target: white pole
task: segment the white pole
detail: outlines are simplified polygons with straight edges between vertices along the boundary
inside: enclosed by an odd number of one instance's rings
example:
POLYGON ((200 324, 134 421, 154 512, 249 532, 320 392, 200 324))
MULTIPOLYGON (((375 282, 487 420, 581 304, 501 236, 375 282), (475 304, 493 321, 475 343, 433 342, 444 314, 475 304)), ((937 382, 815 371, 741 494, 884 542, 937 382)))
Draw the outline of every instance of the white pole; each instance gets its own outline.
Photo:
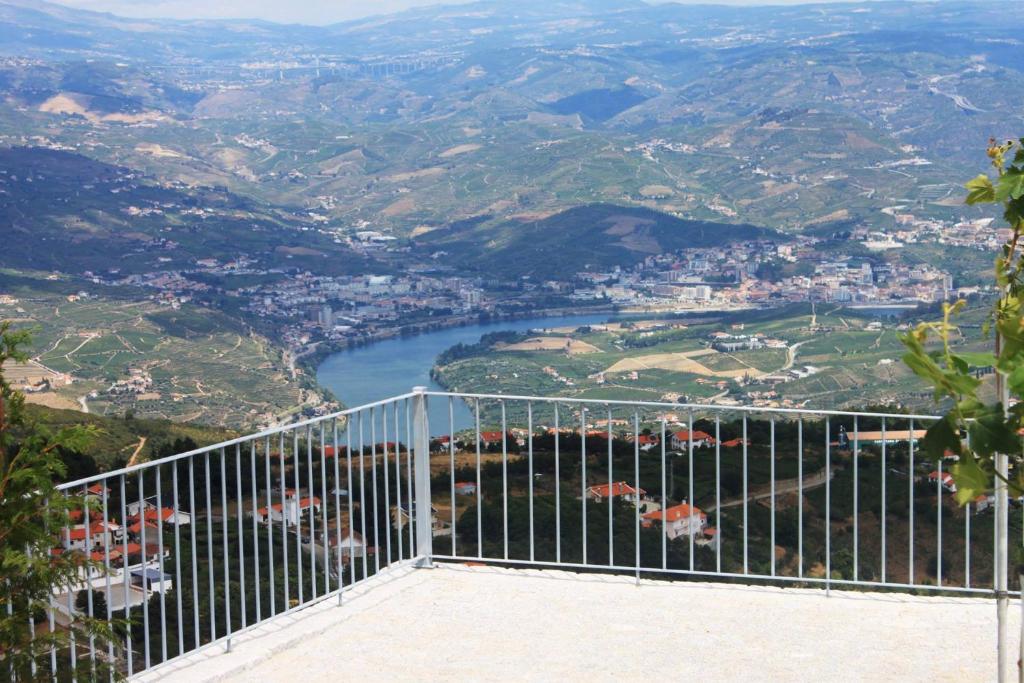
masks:
POLYGON ((429 443, 429 428, 427 412, 427 387, 419 386, 413 389, 414 423, 414 455, 415 501, 410 501, 410 512, 415 515, 417 566, 432 567, 432 521, 429 443))

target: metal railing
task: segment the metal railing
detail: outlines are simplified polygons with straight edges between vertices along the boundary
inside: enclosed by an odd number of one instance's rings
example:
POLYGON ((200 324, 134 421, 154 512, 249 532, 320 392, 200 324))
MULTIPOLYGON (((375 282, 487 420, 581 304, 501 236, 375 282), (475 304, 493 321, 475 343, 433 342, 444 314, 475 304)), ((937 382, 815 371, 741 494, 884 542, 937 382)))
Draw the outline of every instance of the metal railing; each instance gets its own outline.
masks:
MULTIPOLYGON (((433 502, 450 506, 451 544, 434 541, 434 559, 493 562, 778 583, 995 595, 997 588, 997 514, 994 497, 979 499, 961 508, 954 500, 955 485, 947 474, 952 461, 934 463, 920 456, 918 443, 925 429, 939 417, 929 415, 767 408, 430 392, 432 400, 469 402, 475 426, 448 440, 448 491, 433 492, 433 502), (511 520, 514 527, 527 530, 526 541, 510 534, 509 503, 524 498, 527 521, 511 520), (470 497, 456 492, 457 472, 472 480, 470 497), (476 457, 461 473, 455 458, 460 451, 476 457), (510 489, 509 466, 526 472, 510 489), (544 552, 538 551, 538 533, 543 538, 544 552), (519 417, 514 427, 508 419, 513 412, 519 417), (544 529, 536 518, 543 507, 544 529)), ((1021 533, 1020 518, 1008 533, 1021 533)), ((453 418, 447 430, 457 432, 453 418)))
POLYGON ((56 593, 44 628, 57 629, 77 613, 128 619, 132 625, 119 647, 73 642, 67 652, 50 653, 53 672, 102 657, 131 675, 213 644, 230 650, 233 638, 270 619, 331 598, 340 602, 354 585, 397 565, 467 561, 703 580, 998 596, 1007 565, 998 535, 1023 532, 1020 518, 1007 525, 1006 510, 987 498, 956 506, 945 465, 920 458, 918 440, 935 416, 435 392, 417 388, 412 393, 65 484, 60 490, 87 500, 80 524, 63 530, 57 543, 63 551, 90 553, 103 569, 83 575, 80 585, 56 593))
POLYGON ((421 432, 426 437, 426 415, 415 416, 414 395, 406 395, 238 438, 230 441, 63 484, 60 491, 85 501, 79 524, 63 529, 57 541, 58 551, 88 553, 98 566, 80 574, 80 584, 56 591, 46 623, 37 628, 59 629, 79 614, 108 619, 126 618, 131 624, 120 647, 72 640, 66 651, 51 651, 50 664, 55 679, 101 657, 130 676, 204 647, 219 644, 230 651, 233 638, 271 619, 331 598, 341 602, 345 592, 366 579, 395 566, 418 561, 416 496, 429 472, 414 465, 412 446, 421 432))

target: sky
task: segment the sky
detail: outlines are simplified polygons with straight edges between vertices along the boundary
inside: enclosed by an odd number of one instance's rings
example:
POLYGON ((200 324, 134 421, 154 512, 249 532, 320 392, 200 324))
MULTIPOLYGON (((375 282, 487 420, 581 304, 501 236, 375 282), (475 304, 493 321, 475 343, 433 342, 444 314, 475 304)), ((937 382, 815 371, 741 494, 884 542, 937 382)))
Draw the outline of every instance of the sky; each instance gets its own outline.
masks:
MULTIPOLYGON (((468 0, 350 0, 54 0, 60 4, 85 9, 108 12, 124 16, 155 18, 159 17, 183 19, 206 18, 255 18, 284 23, 299 23, 313 25, 321 25, 373 15, 390 13, 412 7, 443 4, 456 4, 468 0)), ((701 2, 715 4, 747 5, 762 4, 798 4, 806 0, 681 0, 685 2, 701 2)))

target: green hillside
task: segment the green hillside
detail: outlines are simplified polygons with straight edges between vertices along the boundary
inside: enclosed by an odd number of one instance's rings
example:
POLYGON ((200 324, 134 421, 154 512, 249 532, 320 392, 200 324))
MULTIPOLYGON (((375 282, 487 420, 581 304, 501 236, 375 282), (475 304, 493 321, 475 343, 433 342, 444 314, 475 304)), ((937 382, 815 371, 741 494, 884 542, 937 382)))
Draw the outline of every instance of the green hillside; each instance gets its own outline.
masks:
POLYGON ((723 246, 731 242, 762 238, 785 239, 779 232, 747 225, 737 225, 682 219, 650 209, 603 204, 591 204, 570 209, 545 218, 528 221, 477 222, 467 221, 428 233, 416 242, 422 249, 447 251, 458 266, 471 270, 548 280, 570 279, 579 271, 633 266, 649 256, 685 248, 723 246))

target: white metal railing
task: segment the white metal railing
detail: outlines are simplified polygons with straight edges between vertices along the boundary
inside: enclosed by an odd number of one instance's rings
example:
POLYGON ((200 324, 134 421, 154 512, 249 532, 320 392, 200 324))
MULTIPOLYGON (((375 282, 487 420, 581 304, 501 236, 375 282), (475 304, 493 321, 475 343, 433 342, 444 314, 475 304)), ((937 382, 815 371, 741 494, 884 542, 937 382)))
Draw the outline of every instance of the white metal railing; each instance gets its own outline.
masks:
MULTIPOLYGON (((230 649, 234 637, 272 618, 343 594, 361 581, 397 565, 464 560, 681 578, 846 588, 996 595, 998 573, 1007 571, 1005 554, 997 560, 998 512, 987 498, 962 508, 955 504, 942 463, 922 463, 916 441, 935 416, 435 392, 419 388, 404 395, 65 484, 60 490, 88 501, 77 525, 62 530, 57 545, 65 552, 87 552, 103 566, 69 590, 56 591, 46 623, 36 627, 54 629, 78 612, 130 620, 132 626, 118 647, 73 642, 67 652, 51 652, 53 672, 105 657, 130 675, 215 643, 230 649), (448 424, 429 424, 428 402, 447 407, 448 424), (455 418, 458 401, 471 407, 472 425, 461 430, 455 418)), ((1019 519, 1005 530, 1021 534, 1019 519)))

